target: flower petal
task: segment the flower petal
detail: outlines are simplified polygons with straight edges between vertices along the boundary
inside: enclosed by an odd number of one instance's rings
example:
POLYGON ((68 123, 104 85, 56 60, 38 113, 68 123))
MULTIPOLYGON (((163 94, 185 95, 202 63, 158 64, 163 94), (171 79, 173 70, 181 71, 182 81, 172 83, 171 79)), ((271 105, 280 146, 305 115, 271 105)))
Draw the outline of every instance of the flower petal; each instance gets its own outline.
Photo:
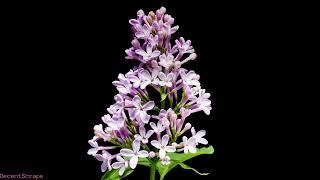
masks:
POLYGON ((195 136, 196 134, 196 132, 194 127, 192 127, 191 130, 192 135, 195 136))
POLYGON ((151 128, 155 130, 156 132, 157 128, 157 127, 155 123, 154 122, 150 122, 150 124, 151 128))
POLYGON ((187 144, 188 138, 185 136, 183 136, 182 141, 183 139, 184 146, 188 145, 187 144))
POLYGON ((166 146, 165 149, 165 151, 170 152, 175 152, 176 150, 176 148, 172 146, 166 146))
POLYGON ((166 153, 167 152, 163 149, 160 149, 159 151, 159 155, 160 159, 163 159, 165 157, 166 153))
POLYGON ((90 155, 94 155, 98 152, 98 148, 92 148, 88 150, 87 154, 90 155))
POLYGON ((137 167, 138 160, 138 156, 132 156, 132 157, 129 162, 130 167, 133 169, 135 169, 136 165, 137 167))
POLYGON ((120 152, 121 155, 124 156, 130 157, 134 155, 134 151, 133 151, 130 149, 121 149, 120 152))
POLYGON ((125 160, 120 156, 116 156, 117 161, 121 162, 125 162, 125 160))
POLYGON ((101 165, 101 171, 104 172, 108 169, 108 165, 107 161, 104 161, 101 165))
POLYGON ((122 176, 126 168, 127 167, 122 166, 124 167, 121 167, 119 171, 119 175, 122 176))
POLYGON ((146 139, 150 138, 150 136, 155 132, 153 130, 149 130, 145 136, 145 138, 148 138, 146 139))
POLYGON ((112 168, 116 169, 120 169, 119 168, 124 166, 124 162, 116 162, 112 164, 112 168))
POLYGON ((146 150, 142 150, 138 152, 138 157, 144 158, 149 156, 149 154, 146 150))
POLYGON ((152 52, 151 57, 153 58, 157 57, 162 53, 158 50, 156 50, 152 52))
POLYGON ((158 76, 160 80, 165 80, 166 79, 166 75, 162 72, 159 72, 158 76))
POLYGON ((201 130, 197 132, 196 135, 197 138, 200 138, 206 135, 206 131, 205 130, 201 130))
POLYGON ((137 95, 132 99, 132 103, 136 108, 137 106, 137 108, 141 106, 141 100, 139 96, 137 95))
POLYGON ((140 87, 142 90, 146 88, 146 86, 147 86, 152 82, 150 81, 143 81, 140 85, 140 87))
POLYGON ((151 143, 153 146, 159 149, 160 149, 161 145, 161 143, 160 142, 156 140, 152 140, 151 143))
POLYGON ((146 49, 146 53, 149 55, 153 54, 152 53, 152 48, 153 48, 151 43, 148 43, 146 49))
POLYGON ((161 144, 163 145, 161 146, 166 146, 167 145, 169 140, 169 136, 168 135, 164 135, 162 138, 161 144))
POLYGON ((132 144, 132 148, 134 153, 138 152, 140 149, 140 141, 136 139, 135 139, 132 144))
POLYGON ((201 138, 197 140, 199 141, 198 142, 205 145, 209 143, 208 142, 205 138, 201 138))
POLYGON ((147 103, 143 105, 143 109, 146 111, 153 109, 153 108, 155 105, 154 101, 151 101, 147 102, 147 103))
POLYGON ((105 115, 101 118, 104 123, 105 123, 110 120, 112 119, 110 115, 108 114, 106 115, 105 115))
POLYGON ((138 49, 134 52, 137 54, 144 57, 148 56, 148 54, 144 51, 142 49, 138 49))
POLYGON ((151 80, 151 74, 148 72, 150 71, 144 70, 139 73, 139 78, 143 81, 151 80))
POLYGON ((139 128, 139 132, 141 136, 141 137, 145 137, 146 135, 146 131, 144 126, 140 126, 139 128))
POLYGON ((95 157, 98 161, 104 161, 104 159, 102 155, 98 154, 96 154, 95 157))

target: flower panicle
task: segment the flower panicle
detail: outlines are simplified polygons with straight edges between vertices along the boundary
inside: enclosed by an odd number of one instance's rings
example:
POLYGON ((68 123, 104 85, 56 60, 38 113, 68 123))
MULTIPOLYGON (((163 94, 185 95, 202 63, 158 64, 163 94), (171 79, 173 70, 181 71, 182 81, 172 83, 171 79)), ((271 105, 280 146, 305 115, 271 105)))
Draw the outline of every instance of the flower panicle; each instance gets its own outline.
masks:
POLYGON ((137 12, 137 18, 129 20, 133 34, 132 47, 126 50, 126 59, 138 61, 138 65, 125 74, 120 73, 117 79, 111 83, 115 86, 119 93, 114 96, 115 103, 107 108, 108 113, 101 118, 102 122, 94 127, 94 137, 89 141, 90 147, 88 154, 94 156, 97 160, 102 162, 101 169, 103 172, 108 170, 119 169, 119 175, 123 175, 126 168, 135 169, 138 163, 139 158, 159 159, 164 166, 170 164, 170 158, 167 154, 172 152, 195 153, 199 144, 208 144, 208 142, 204 137, 207 131, 201 130, 197 132, 187 118, 192 114, 201 111, 210 116, 211 107, 210 94, 206 90, 201 88, 200 80, 200 76, 193 71, 182 68, 182 65, 197 58, 195 51, 191 44, 191 40, 186 40, 182 37, 173 41, 173 45, 171 39, 173 34, 180 28, 174 24, 175 19, 166 13, 166 8, 162 7, 155 12, 151 11, 146 15, 142 9, 137 12), (160 97, 156 98, 151 96, 153 90, 160 97))

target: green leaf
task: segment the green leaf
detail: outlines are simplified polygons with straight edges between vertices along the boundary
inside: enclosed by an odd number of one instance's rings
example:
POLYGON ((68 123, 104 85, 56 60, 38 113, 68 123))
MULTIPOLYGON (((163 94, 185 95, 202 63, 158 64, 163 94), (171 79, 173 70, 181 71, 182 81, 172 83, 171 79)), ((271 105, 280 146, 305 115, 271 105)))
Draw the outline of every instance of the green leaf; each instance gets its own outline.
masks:
POLYGON ((134 171, 130 168, 127 168, 122 176, 119 176, 119 169, 114 169, 110 171, 108 171, 102 176, 101 180, 119 180, 127 176, 133 172, 134 171))
POLYGON ((151 165, 150 161, 146 158, 139 158, 138 163, 140 165, 141 165, 145 166, 150 167, 151 165))
POLYGON ((102 176, 101 180, 118 180, 120 179, 118 171, 120 170, 112 169, 114 170, 108 171, 102 176))
POLYGON ((208 146, 210 147, 206 147, 198 149, 196 153, 186 153, 188 154, 182 153, 167 153, 167 155, 171 158, 171 162, 170 164, 166 166, 161 164, 161 163, 159 160, 156 165, 159 173, 160 175, 160 180, 163 180, 166 174, 170 171, 175 167, 181 163, 194 157, 204 154, 213 154, 214 150, 212 146, 208 146))
POLYGON ((134 170, 130 168, 127 168, 124 173, 121 177, 122 180, 124 178, 131 174, 134 170))
POLYGON ((192 170, 196 173, 200 175, 207 175, 210 173, 201 173, 197 170, 183 163, 179 163, 179 164, 183 169, 192 170))

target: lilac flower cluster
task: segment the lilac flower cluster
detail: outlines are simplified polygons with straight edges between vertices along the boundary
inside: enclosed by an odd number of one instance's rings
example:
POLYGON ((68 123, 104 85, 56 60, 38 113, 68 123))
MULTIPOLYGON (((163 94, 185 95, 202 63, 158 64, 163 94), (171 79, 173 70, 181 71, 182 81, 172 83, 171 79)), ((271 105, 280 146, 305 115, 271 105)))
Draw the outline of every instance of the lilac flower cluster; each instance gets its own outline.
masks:
POLYGON ((179 26, 173 26, 174 22, 174 18, 167 14, 165 8, 161 7, 158 11, 145 14, 143 10, 137 11, 137 18, 129 20, 133 33, 132 47, 126 50, 126 59, 138 61, 138 65, 125 74, 119 74, 118 79, 112 83, 120 93, 114 96, 115 103, 107 109, 108 113, 102 117, 103 124, 96 125, 94 128, 94 138, 88 141, 92 148, 88 150, 88 154, 94 156, 97 160, 102 162, 101 169, 103 171, 115 169, 119 169, 119 174, 122 175, 127 167, 133 169, 138 165, 139 158, 147 158, 151 159, 156 158, 164 165, 170 164, 170 157, 166 154, 170 152, 193 153, 197 151, 196 147, 200 144, 207 144, 208 142, 204 137, 206 133, 203 129, 197 132, 187 119, 190 114, 201 111, 209 116, 211 108, 210 94, 204 89, 202 89, 199 81, 200 76, 193 71, 182 68, 182 65, 191 60, 195 60, 197 56, 195 53, 190 40, 186 40, 182 37, 174 41, 175 43, 171 45, 171 37, 178 30, 179 26), (158 101, 151 99, 150 91, 156 92, 159 96, 158 101), (190 130, 190 136, 187 137, 186 132, 190 130))

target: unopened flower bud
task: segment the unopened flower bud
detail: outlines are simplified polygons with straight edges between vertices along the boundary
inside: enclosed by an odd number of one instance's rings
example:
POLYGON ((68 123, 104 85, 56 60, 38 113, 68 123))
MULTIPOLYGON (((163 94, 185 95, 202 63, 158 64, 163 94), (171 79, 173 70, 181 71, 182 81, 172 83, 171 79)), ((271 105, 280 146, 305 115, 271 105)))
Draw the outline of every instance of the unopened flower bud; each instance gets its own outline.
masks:
POLYGON ((187 123, 184 128, 186 130, 192 129, 190 128, 193 126, 189 123, 187 123))
POLYGON ((155 157, 155 153, 152 151, 149 152, 149 157, 151 158, 155 157))
POLYGON ((195 53, 193 53, 188 56, 190 57, 188 57, 181 62, 181 64, 183 64, 191 60, 195 60, 197 58, 197 54, 195 53))
POLYGON ((192 55, 191 53, 189 57, 190 59, 191 60, 195 60, 197 58, 197 54, 196 53, 192 53, 192 55))
POLYGON ((140 9, 137 13, 137 16, 140 17, 144 16, 145 15, 143 10, 140 9))
POLYGON ((155 13, 152 11, 150 11, 148 15, 154 20, 156 19, 155 13))
POLYGON ((140 46, 140 44, 138 40, 137 39, 133 39, 131 42, 132 46, 135 48, 139 48, 140 46))

